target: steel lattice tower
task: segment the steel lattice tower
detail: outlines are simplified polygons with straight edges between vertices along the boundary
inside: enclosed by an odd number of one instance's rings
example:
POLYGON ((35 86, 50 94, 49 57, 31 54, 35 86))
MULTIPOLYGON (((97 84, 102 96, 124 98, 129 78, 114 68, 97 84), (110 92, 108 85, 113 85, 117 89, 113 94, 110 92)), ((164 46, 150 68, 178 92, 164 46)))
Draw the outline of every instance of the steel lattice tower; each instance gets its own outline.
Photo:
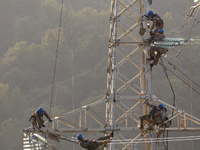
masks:
MULTIPOLYGON (((154 94, 152 90, 150 62, 146 59, 149 58, 149 44, 143 41, 149 37, 149 31, 147 25, 147 18, 143 15, 147 14, 146 10, 147 0, 111 0, 110 28, 108 48, 107 79, 107 90, 105 96, 101 99, 90 104, 81 107, 73 111, 54 117, 54 121, 53 128, 49 131, 58 133, 62 135, 71 132, 75 133, 86 132, 101 132, 105 134, 109 134, 107 133, 115 130, 113 140, 105 150, 115 150, 116 147, 115 140, 121 140, 122 150, 136 148, 138 143, 133 143, 137 140, 146 138, 147 141, 149 137, 155 137, 155 131, 149 132, 145 131, 141 132, 138 127, 140 115, 148 113, 147 107, 144 101, 148 101, 156 104, 163 103, 170 111, 174 110, 174 115, 171 119, 177 118, 179 120, 180 118, 187 119, 199 126, 200 124, 200 119, 193 116, 158 99, 154 94), (142 29, 147 31, 141 36, 138 32, 142 29), (129 137, 130 132, 136 132, 136 136, 129 137), (124 143, 122 142, 129 138, 133 139, 128 143, 124 143), (97 114, 98 110, 106 111, 101 114, 97 114), (106 117, 102 119, 102 114, 106 117), (72 120, 75 116, 76 121, 72 120)), ((167 128, 166 131, 200 131, 200 128, 193 128, 187 127, 181 128, 178 124, 178 128, 167 128)), ((157 150, 155 142, 151 143, 145 142, 145 150, 157 150)))

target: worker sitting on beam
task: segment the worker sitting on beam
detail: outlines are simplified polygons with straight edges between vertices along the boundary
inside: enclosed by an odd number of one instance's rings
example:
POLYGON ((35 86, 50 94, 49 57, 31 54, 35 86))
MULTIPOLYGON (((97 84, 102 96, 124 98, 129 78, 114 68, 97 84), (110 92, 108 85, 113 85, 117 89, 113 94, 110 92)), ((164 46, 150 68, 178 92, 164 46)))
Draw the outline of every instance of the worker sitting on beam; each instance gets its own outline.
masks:
POLYGON ((41 128, 41 127, 45 127, 44 123, 43 125, 44 121, 43 118, 42 120, 44 114, 45 116, 49 121, 49 122, 53 122, 52 121, 49 116, 46 112, 41 106, 40 108, 35 111, 34 112, 30 118, 29 121, 31 122, 31 126, 35 129, 37 127, 37 123, 38 123, 38 127, 41 128))
MULTIPOLYGON (((148 59, 149 61, 154 60, 150 65, 151 69, 155 64, 156 66, 158 62, 160 57, 162 56, 160 55, 167 53, 168 51, 168 49, 167 48, 163 48, 152 46, 151 46, 149 50, 150 52, 150 58, 148 59), (157 52, 157 53, 155 56, 155 52, 157 52)), ((164 39, 165 38, 164 31, 163 29, 159 29, 158 32, 159 33, 154 36, 156 37, 152 37, 154 38, 150 40, 154 41, 160 41, 164 39)))
MULTIPOLYGON (((159 118, 157 124, 159 126, 164 128, 167 128, 170 127, 171 124, 170 121, 167 121, 167 120, 170 120, 168 119, 168 115, 167 115, 167 108, 165 106, 163 111, 163 119, 164 119, 164 121, 166 122, 163 126, 160 126, 162 122, 160 120, 159 118), (167 121, 167 122, 166 121, 167 121)), ((164 130, 159 130, 157 134, 157 141, 159 141, 158 138, 160 138, 160 136, 164 132, 164 130)))
POLYGON ((90 150, 95 150, 97 149, 104 144, 104 145, 108 145, 106 144, 112 141, 108 140, 110 141, 106 141, 111 138, 112 136, 113 138, 113 132, 107 136, 101 137, 95 140, 86 140, 84 139, 82 134, 78 134, 77 137, 77 138, 79 141, 79 145, 84 148, 90 150))
POLYGON ((148 105, 151 109, 150 113, 148 114, 147 114, 140 116, 140 129, 141 129, 145 128, 143 126, 143 120, 147 121, 149 124, 149 128, 147 129, 153 130, 155 125, 157 124, 157 120, 160 119, 161 123, 162 126, 164 124, 163 113, 164 105, 162 104, 158 105, 160 106, 156 106, 152 104, 151 104, 147 101, 145 101, 146 105, 148 105))

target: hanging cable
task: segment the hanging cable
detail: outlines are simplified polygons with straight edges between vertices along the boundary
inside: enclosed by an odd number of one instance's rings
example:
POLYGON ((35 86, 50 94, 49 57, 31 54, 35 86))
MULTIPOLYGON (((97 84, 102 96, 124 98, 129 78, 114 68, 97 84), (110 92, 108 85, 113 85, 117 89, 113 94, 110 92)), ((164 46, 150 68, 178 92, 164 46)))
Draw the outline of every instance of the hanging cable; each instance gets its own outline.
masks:
MULTIPOLYGON (((52 85, 52 89, 50 103, 49 115, 50 117, 52 104, 53 96, 54 87, 56 72, 57 63, 58 53, 59 48, 60 34, 61 26, 62 22, 62 18, 63 6, 63 0, 62 1, 61 8, 60 17, 59 28, 58 33, 57 46, 56 51, 56 55, 54 69, 53 81, 52 85)), ((46 128, 49 128, 49 121, 48 123, 48 127, 46 128)), ((47 136, 45 136, 45 139, 47 139, 47 136)), ((45 149, 46 150, 46 146, 45 149)))
MULTIPOLYGON (((175 93, 170 81, 167 73, 163 62, 162 57, 160 58, 161 62, 161 65, 166 76, 168 81, 173 94, 173 107, 175 107, 175 93)), ((172 118, 174 113, 174 108, 172 111, 172 118)), ((172 120, 171 119, 170 124, 172 124, 172 120)))
MULTIPOLYGON (((49 116, 50 116, 52 104, 53 97, 54 85, 56 72, 56 68, 58 53, 59 46, 60 34, 62 19, 63 5, 63 0, 62 0, 61 9, 60 16, 60 20, 58 33, 57 46, 56 51, 56 55, 54 69, 53 81, 52 86, 51 96, 50 103, 49 116)), ((48 124, 48 129, 49 127, 49 122, 48 124)))
POLYGON ((54 116, 56 104, 57 98, 57 94, 59 81, 60 73, 61 64, 62 56, 63 47, 65 38, 64 36, 65 32, 66 22, 67 18, 66 20, 67 16, 67 12, 68 0, 67 0, 66 5, 65 15, 64 24, 62 36, 62 40, 60 54, 59 66, 58 71, 57 80, 56 87, 55 98, 54 103, 53 116, 54 116))
MULTIPOLYGON (((181 54, 179 55, 181 56, 186 59, 186 60, 190 62, 194 65, 200 69, 200 66, 199 66, 193 62, 188 59, 188 58, 181 54)), ((178 53, 178 51, 174 50, 174 52, 178 53)), ((177 58, 179 56, 178 54, 177 58)))
MULTIPOLYGON (((72 22, 73 20, 72 15, 73 9, 72 5, 73 7, 72 2, 72 0, 71 1, 71 11, 70 15, 71 29, 71 53, 72 65, 72 69, 71 67, 72 71, 72 108, 74 112, 75 107, 74 104, 74 73, 73 62, 74 64, 73 59, 73 26, 72 22)), ((75 117, 73 112, 73 123, 73 125, 75 121, 75 117)), ((73 143, 73 150, 75 150, 75 146, 73 143)), ((73 135, 74 136, 75 136, 74 132, 73 135)))
MULTIPOLYGON (((178 76, 176 77, 178 78, 189 87, 191 86, 178 76)), ((163 65, 165 69, 169 71, 173 74, 176 75, 176 74, 164 65, 163 65)), ((200 95, 200 93, 198 91, 191 87, 193 90, 194 91, 198 94, 200 95)))
POLYGON ((196 86, 200 88, 200 84, 199 86, 197 83, 190 79, 190 77, 189 77, 183 72, 179 69, 177 68, 179 67, 177 67, 171 63, 168 59, 164 58, 168 63, 170 65, 172 65, 174 70, 177 70, 181 72, 184 76, 190 80, 191 80, 192 83, 196 85, 196 86))

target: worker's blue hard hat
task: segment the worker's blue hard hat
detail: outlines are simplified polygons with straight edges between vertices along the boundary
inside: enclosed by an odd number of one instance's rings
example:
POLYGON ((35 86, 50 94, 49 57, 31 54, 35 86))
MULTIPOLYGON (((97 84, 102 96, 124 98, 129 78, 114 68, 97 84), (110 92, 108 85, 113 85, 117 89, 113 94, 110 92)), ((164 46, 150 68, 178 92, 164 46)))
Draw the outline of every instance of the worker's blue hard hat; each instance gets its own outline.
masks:
POLYGON ((83 138, 83 135, 82 134, 78 134, 77 137, 77 139, 83 138))
POLYGON ((153 11, 150 10, 148 13, 148 17, 151 17, 153 15, 153 11))
POLYGON ((162 104, 158 105, 162 108, 160 109, 164 109, 164 105, 162 104))
POLYGON ((165 106, 164 108, 166 111, 167 113, 167 108, 165 106))
POLYGON ((164 30, 163 29, 159 29, 158 32, 163 33, 164 33, 164 30))
POLYGON ((41 106, 38 110, 39 114, 43 115, 44 114, 44 110, 41 106))

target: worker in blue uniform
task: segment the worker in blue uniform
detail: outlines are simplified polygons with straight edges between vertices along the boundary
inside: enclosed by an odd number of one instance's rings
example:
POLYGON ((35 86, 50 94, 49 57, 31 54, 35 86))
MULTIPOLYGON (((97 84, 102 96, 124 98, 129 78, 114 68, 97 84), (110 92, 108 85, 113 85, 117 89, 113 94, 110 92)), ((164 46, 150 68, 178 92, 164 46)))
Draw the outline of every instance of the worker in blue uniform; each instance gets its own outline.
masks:
POLYGON ((113 137, 113 132, 107 136, 101 137, 95 140, 94 139, 92 140, 84 139, 82 134, 78 134, 77 137, 77 138, 79 141, 79 145, 84 148, 90 150, 95 150, 97 149, 102 145, 106 143, 109 143, 110 142, 110 138, 113 137))
POLYGON ((151 108, 149 109, 151 109, 149 114, 146 114, 139 117, 140 119, 140 129, 141 129, 145 128, 143 126, 143 120, 147 121, 149 126, 149 129, 154 129, 154 127, 156 124, 158 119, 160 119, 162 125, 163 123, 164 125, 163 112, 164 106, 163 104, 159 104, 159 106, 156 106, 152 104, 147 101, 145 101, 145 104, 151 108))
POLYGON ((39 128, 44 127, 45 127, 43 118, 43 114, 49 121, 49 122, 53 122, 52 121, 46 111, 41 107, 35 111, 34 112, 30 118, 29 121, 31 122, 31 126, 34 128, 37 127, 37 123, 38 125, 39 128))

